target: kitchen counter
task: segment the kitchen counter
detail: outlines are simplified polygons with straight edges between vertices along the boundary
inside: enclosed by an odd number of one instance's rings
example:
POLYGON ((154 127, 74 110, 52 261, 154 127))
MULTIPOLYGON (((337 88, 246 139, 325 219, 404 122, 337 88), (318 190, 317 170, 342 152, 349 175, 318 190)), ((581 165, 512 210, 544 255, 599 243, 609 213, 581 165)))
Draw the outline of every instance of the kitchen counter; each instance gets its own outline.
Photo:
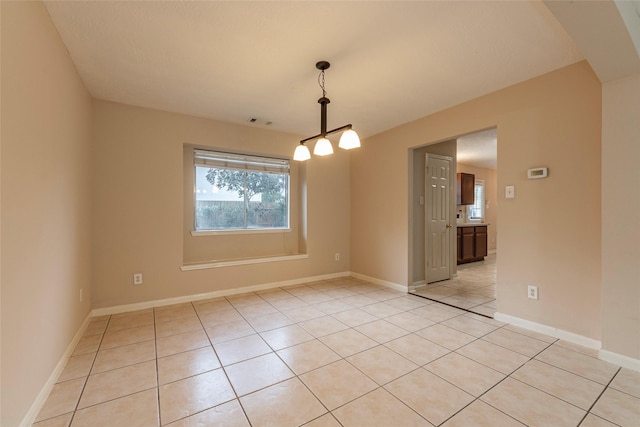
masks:
POLYGON ((487 226, 491 224, 487 223, 457 223, 456 226, 459 227, 465 227, 482 226, 487 226))

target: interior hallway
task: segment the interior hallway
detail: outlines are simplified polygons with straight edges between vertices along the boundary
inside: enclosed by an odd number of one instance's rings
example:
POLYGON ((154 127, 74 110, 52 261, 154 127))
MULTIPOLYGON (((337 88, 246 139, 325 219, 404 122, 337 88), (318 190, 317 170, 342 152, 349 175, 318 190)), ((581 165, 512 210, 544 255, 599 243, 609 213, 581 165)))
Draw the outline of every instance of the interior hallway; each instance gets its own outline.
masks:
MULTIPOLYGON (((597 359, 598 352, 444 305, 349 277, 297 286, 93 318, 33 426, 212 426, 448 426, 632 426, 640 419, 640 374, 597 359)), ((455 283, 462 286, 477 270, 469 266, 455 283)), ((484 267, 489 272, 495 262, 487 261, 484 267)))
POLYGON ((417 295, 470 311, 485 316, 493 317, 496 310, 496 254, 490 254, 482 261, 457 265, 457 275, 454 279, 433 283, 419 288, 412 292, 417 295))

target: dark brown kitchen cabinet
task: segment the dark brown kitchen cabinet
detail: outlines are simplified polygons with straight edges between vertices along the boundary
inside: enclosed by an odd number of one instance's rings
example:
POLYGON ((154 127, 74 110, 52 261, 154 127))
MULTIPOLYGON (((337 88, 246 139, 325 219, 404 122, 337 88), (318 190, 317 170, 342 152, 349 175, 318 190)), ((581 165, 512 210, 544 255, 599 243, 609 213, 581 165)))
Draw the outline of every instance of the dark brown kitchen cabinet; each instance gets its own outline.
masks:
POLYGON ((487 253, 487 226, 467 226, 457 228, 457 264, 472 262, 483 260, 487 253))
POLYGON ((473 174, 463 173, 457 173, 457 205, 474 205, 474 193, 475 177, 473 174))

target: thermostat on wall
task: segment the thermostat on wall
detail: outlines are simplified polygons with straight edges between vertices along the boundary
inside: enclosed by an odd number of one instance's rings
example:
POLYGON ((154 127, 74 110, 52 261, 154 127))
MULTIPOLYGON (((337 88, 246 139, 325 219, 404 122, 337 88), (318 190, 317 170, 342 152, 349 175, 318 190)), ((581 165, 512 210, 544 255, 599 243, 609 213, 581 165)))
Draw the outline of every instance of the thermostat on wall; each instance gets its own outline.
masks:
POLYGON ((546 167, 541 167, 537 168, 533 168, 528 170, 528 177, 529 179, 533 179, 546 178, 548 175, 548 168, 546 167))

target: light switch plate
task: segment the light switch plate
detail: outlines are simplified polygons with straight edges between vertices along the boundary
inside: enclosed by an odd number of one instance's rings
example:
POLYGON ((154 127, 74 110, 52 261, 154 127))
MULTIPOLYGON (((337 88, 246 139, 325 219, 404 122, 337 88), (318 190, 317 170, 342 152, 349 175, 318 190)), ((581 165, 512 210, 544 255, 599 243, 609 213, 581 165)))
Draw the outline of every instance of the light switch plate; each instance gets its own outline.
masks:
POLYGON ((515 187, 513 186, 506 186, 505 189, 505 198, 515 198, 515 187))

